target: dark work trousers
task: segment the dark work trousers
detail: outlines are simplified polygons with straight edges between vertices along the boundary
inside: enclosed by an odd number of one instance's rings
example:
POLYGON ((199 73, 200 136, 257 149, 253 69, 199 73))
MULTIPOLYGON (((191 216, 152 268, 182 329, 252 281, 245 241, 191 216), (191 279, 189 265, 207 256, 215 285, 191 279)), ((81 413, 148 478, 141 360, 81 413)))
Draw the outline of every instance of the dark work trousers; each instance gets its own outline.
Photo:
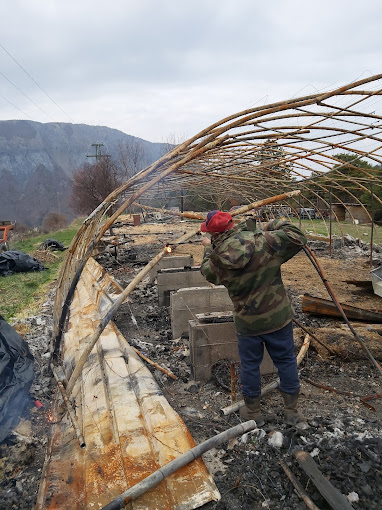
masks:
POLYGON ((277 369, 280 380, 279 389, 286 393, 292 394, 297 392, 300 386, 299 381, 296 358, 294 354, 293 326, 291 322, 275 332, 256 336, 238 335, 238 343, 241 362, 241 377, 242 391, 243 395, 255 397, 260 396, 261 390, 260 365, 262 361, 265 346, 277 369))

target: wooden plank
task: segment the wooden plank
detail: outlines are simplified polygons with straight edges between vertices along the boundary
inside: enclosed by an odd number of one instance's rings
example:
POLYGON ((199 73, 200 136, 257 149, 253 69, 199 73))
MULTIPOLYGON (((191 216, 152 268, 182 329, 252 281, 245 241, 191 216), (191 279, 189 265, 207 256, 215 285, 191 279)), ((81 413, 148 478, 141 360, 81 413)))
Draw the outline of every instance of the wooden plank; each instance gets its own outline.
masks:
POLYGON ((312 457, 307 452, 300 450, 295 452, 295 456, 299 464, 304 471, 330 506, 335 510, 355 510, 345 496, 328 481, 323 475, 312 457))
MULTIPOLYGON (((335 317, 342 317, 334 303, 330 300, 312 296, 308 294, 304 294, 302 302, 302 311, 320 315, 325 315, 335 317)), ((382 323, 382 313, 367 310, 340 303, 348 319, 352 319, 364 321, 382 323)))

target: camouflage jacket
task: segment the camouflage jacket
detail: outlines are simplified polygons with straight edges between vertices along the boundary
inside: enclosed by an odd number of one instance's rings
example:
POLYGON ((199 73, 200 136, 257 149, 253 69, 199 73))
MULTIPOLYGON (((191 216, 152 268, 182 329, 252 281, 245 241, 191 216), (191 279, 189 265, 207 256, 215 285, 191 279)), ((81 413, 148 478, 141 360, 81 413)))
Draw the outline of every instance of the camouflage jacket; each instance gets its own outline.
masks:
POLYGON ((274 220, 265 225, 264 230, 257 229, 254 221, 250 219, 240 223, 232 229, 212 237, 212 245, 206 247, 203 261, 201 267, 201 272, 209 282, 226 287, 234 306, 234 319, 237 332, 244 335, 257 335, 273 332, 283 327, 292 320, 292 309, 282 281, 280 266, 295 255, 307 242, 306 237, 298 228, 283 220, 274 220))

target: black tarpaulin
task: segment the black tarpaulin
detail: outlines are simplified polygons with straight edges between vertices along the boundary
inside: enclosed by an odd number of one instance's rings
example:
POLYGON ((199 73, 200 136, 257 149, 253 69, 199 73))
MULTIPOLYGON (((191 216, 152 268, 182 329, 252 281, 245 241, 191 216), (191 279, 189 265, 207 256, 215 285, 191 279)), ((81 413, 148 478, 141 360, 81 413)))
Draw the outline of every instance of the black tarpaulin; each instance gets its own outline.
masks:
POLYGON ((27 344, 17 332, 6 321, 0 314, 0 442, 4 440, 18 423, 26 404, 30 401, 29 390, 34 378, 33 357, 29 349, 27 344))
POLYGON ((43 271, 41 270, 47 269, 36 259, 23 252, 17 251, 7 251, 0 254, 0 276, 7 276, 11 275, 16 272, 43 271))
POLYGON ((42 248, 46 249, 50 249, 51 251, 55 251, 55 250, 59 251, 63 251, 66 250, 66 247, 60 242, 54 239, 47 239, 39 246, 42 248))

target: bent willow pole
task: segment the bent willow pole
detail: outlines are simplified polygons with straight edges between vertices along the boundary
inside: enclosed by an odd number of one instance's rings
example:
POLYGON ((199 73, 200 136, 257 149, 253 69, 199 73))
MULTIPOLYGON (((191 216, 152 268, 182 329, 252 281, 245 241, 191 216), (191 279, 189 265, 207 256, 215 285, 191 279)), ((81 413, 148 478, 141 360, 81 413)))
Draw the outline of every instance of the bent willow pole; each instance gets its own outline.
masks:
MULTIPOLYGON (((183 199, 185 194, 199 198, 221 208, 268 198, 286 191, 301 190, 300 198, 292 197, 282 214, 297 216, 299 208, 313 210, 329 234, 328 218, 338 223, 347 217, 356 224, 358 220, 371 221, 372 216, 360 196, 366 193, 371 196, 375 207, 382 207, 380 192, 382 155, 382 117, 375 109, 375 104, 382 94, 382 74, 351 83, 328 92, 314 94, 248 109, 229 116, 213 124, 171 150, 157 161, 137 174, 109 195, 99 207, 87 218, 75 237, 67 253, 58 281, 54 312, 55 355, 59 354, 60 342, 72 297, 84 266, 92 251, 108 228, 133 203, 138 200, 149 205, 152 200, 165 202, 167 197, 183 199), (116 209, 108 218, 106 216, 112 207, 116 209)), ((303 222, 313 235, 317 232, 317 224, 311 216, 303 222)), ((266 212, 270 217, 279 215, 280 209, 269 207, 266 212)))
MULTIPOLYGON (((234 210, 230 213, 233 217, 239 215, 243 214, 251 210, 255 209, 278 202, 299 196, 301 192, 300 190, 294 190, 294 191, 283 193, 282 194, 265 199, 253 202, 244 206, 242 206, 234 210)), ((134 204, 144 209, 154 211, 185 218, 192 219, 198 219, 203 221, 206 219, 206 215, 202 213, 198 213, 190 211, 185 212, 181 212, 147 206, 137 202, 134 204)))

